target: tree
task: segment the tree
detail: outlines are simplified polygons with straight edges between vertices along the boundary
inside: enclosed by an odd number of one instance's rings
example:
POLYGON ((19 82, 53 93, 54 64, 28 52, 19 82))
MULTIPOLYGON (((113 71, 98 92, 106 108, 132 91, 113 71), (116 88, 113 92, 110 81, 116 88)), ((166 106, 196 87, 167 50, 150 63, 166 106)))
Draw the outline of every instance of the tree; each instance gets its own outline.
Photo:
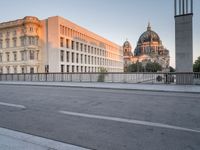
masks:
POLYGON ((151 63, 153 62, 148 62, 146 65, 146 72, 155 72, 162 71, 162 67, 159 63, 155 62, 151 63))
POLYGON ((100 73, 98 77, 98 82, 104 82, 105 81, 105 77, 107 73, 107 72, 106 68, 100 68, 100 73))
POLYGON ((193 71, 196 72, 200 72, 200 57, 198 57, 193 66, 193 71))
POLYGON ((128 66, 127 72, 143 72, 144 70, 144 69, 141 62, 138 62, 134 63, 128 66))

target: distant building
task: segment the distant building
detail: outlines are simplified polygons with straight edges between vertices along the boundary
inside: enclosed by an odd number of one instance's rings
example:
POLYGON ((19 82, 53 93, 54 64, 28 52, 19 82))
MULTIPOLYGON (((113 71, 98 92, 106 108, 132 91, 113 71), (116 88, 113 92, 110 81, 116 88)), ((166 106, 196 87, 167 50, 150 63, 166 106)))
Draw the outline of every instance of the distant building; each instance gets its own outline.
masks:
POLYGON ((148 24, 147 31, 144 32, 140 37, 137 43, 137 45, 134 51, 134 53, 133 55, 132 48, 132 47, 129 41, 126 41, 123 46, 124 56, 124 70, 126 71, 128 66, 133 63, 140 62, 145 66, 146 63, 151 62, 156 62, 160 64, 162 67, 164 72, 169 70, 169 65, 170 59, 169 54, 169 50, 168 50, 163 46, 159 36, 156 32, 152 31, 150 24, 148 24))
POLYGON ((123 72, 123 52, 122 47, 118 45, 69 21, 63 18, 57 16, 55 17, 50 17, 44 20, 39 20, 38 18, 29 16, 22 19, 18 19, 18 20, 0 23, 0 73, 32 73, 55 72, 99 72, 101 68, 105 68, 109 72, 123 72))

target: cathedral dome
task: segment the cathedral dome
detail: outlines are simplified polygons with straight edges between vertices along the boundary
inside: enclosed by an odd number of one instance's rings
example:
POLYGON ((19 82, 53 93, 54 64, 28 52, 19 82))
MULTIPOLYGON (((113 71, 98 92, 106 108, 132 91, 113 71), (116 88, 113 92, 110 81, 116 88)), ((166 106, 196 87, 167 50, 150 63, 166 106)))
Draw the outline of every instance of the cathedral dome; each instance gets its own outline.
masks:
POLYGON ((127 39, 123 45, 123 49, 124 48, 132 49, 132 48, 130 43, 127 39))
POLYGON ((160 43, 161 42, 160 39, 159 35, 155 32, 151 30, 151 27, 149 22, 147 29, 148 30, 144 32, 140 37, 138 41, 138 45, 142 44, 146 42, 156 42, 160 43))

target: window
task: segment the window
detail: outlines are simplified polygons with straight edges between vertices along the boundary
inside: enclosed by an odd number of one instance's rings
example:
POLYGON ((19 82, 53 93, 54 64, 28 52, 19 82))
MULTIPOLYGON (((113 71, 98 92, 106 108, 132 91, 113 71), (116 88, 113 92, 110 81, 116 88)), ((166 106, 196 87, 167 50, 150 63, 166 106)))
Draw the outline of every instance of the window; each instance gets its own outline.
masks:
POLYGON ((81 72, 83 72, 83 66, 81 66, 81 72))
POLYGON ((81 65, 83 62, 83 54, 81 54, 81 65))
POLYGON ((9 48, 10 46, 10 40, 8 39, 6 39, 6 48, 9 48))
POLYGON ((79 66, 76 67, 76 72, 79 72, 79 66))
POLYGON ((0 74, 3 73, 3 69, 4 68, 0 67, 0 74))
POLYGON ((69 65, 67 65, 67 73, 69 73, 69 65))
POLYGON ((7 74, 11 73, 10 72, 10 66, 5 67, 7 68, 7 74))
POLYGON ((87 51, 87 45, 84 45, 84 49, 86 53, 87 51))
POLYGON ((81 42, 80 47, 81 51, 83 51, 83 44, 81 42))
POLYGON ((76 63, 79 63, 79 54, 77 52, 76 57, 76 63))
POLYGON ((69 58, 70 52, 67 51, 66 54, 66 61, 69 62, 69 58))
POLYGON ((60 40, 60 47, 64 47, 64 38, 61 37, 60 40))
POLYGON ((62 49, 60 52, 60 61, 63 62, 64 60, 64 51, 62 49))
POLYGON ((34 51, 30 51, 30 60, 34 60, 34 53, 35 55, 34 51))
POLYGON ((17 39, 15 37, 13 40, 13 47, 16 47, 17 45, 17 39))
POLYGON ((3 47, 3 40, 0 40, 0 49, 4 48, 3 47))
POLYGON ((90 56, 88 56, 88 64, 90 64, 90 56))
POLYGON ((6 35, 8 38, 10 36, 10 32, 7 32, 6 35))
POLYGON ((69 48, 69 39, 66 39, 66 48, 69 48))
POLYGON ((35 28, 31 27, 29 28, 30 32, 33 32, 35 30, 33 29, 35 28))
POLYGON ((85 64, 87 64, 87 55, 85 55, 85 64))
POLYGON ((4 61, 3 60, 3 55, 4 54, 0 53, 0 62, 4 61))
POLYGON ((34 74, 32 73, 34 73, 34 68, 32 66, 30 69, 30 73, 34 74))
POLYGON ((21 60, 24 61, 25 59, 25 51, 21 51, 21 60))
POLYGON ((79 48, 79 44, 80 43, 76 42, 76 49, 78 52, 79 48))
POLYGON ((17 61, 17 54, 18 53, 14 52, 13 51, 14 61, 17 61))
POLYGON ((17 67, 14 67, 14 72, 16 75, 17 71, 17 67))
POLYGON ((74 53, 72 53, 72 63, 74 63, 74 53))
POLYGON ((26 45, 25 42, 25 38, 23 37, 21 37, 21 46, 25 46, 26 45))
POLYGON ((71 45, 71 49, 74 49, 74 41, 72 41, 71 45))
POLYGON ((23 66, 21 69, 21 73, 24 74, 25 72, 25 68, 23 66))
POLYGON ((9 52, 7 53, 6 54, 7 58, 7 62, 11 61, 10 60, 10 56, 9 52))
POLYGON ((61 73, 64 73, 64 65, 61 65, 61 73))
POLYGON ((88 46, 88 53, 90 53, 90 46, 88 46))
POLYGON ((74 66, 72 66, 72 72, 74 72, 74 66))
POLYGON ((2 32, 1 34, 0 32, 0 38, 4 37, 3 36, 2 32))

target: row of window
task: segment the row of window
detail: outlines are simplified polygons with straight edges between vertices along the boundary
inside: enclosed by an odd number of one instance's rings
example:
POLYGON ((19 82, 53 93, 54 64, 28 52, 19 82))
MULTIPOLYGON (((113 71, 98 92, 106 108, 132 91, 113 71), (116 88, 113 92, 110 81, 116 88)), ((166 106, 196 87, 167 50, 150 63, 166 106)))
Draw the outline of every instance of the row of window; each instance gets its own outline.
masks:
POLYGON ((95 47, 85 44, 78 42, 76 42, 72 40, 66 39, 62 37, 60 37, 60 47, 63 47, 70 48, 70 49, 79 51, 92 54, 100 56, 108 56, 108 57, 116 59, 120 57, 119 56, 115 54, 108 52, 105 50, 95 47))
MULTIPOLYGON (((20 38, 21 42, 21 46, 34 45, 36 45, 37 47, 38 43, 38 37, 34 37, 30 36, 31 37, 22 37, 20 38)), ((9 39, 6 39, 4 44, 4 40, 0 39, 0 49, 4 48, 17 47, 17 41, 18 39, 16 38, 11 39, 13 40, 9 39), (12 40, 12 44, 11 42, 12 40)))
POLYGON ((66 62, 71 63, 78 63, 85 64, 100 65, 115 66, 119 65, 120 63, 120 62, 112 60, 110 60, 103 58, 96 57, 88 55, 81 54, 72 52, 66 51, 66 54, 64 50, 61 50, 60 53, 60 60, 61 62, 65 62, 66 59, 66 62))
POLYGON ((80 32, 69 28, 63 25, 60 25, 60 33, 61 35, 77 39, 85 42, 92 43, 94 45, 98 45, 103 48, 106 49, 113 51, 116 51, 116 48, 110 45, 104 43, 104 42, 94 39, 94 38, 80 32))
MULTIPOLYGON (((8 38, 12 35, 14 37, 18 36, 17 35, 17 30, 12 30, 14 31, 6 31, 4 35, 1 31, 0 34, 0 38, 3 38, 5 34, 6 39, 7 38, 8 38)), ((22 28, 21 31, 21 33, 26 33, 27 31, 32 32, 36 31, 37 33, 38 29, 31 26, 31 27, 22 28)))
POLYGON ((13 73, 17 74, 15 73, 34 73, 35 72, 34 67, 32 67, 30 68, 30 72, 27 72, 27 68, 25 67, 20 67, 20 72, 19 69, 17 66, 10 67, 12 66, 6 66, 4 71, 3 72, 3 67, 0 67, 0 74, 3 73, 7 73, 8 74, 13 73), (11 70, 12 68, 12 72, 11 70))
MULTIPOLYGON (((7 53, 2 54, 4 53, 0 53, 0 62, 7 61, 7 62, 14 61, 18 61, 18 57, 17 52, 5 52, 7 53), (6 55, 5 57, 7 58, 3 60, 3 56, 6 55), (12 58, 14 59, 11 59, 12 58)), ((23 61, 27 60, 27 55, 28 53, 26 51, 22 51, 20 52, 21 56, 21 61, 23 61)), ((29 58, 31 60, 35 60, 35 52, 33 51, 29 51, 29 58)), ((39 54, 37 51, 36 56, 37 61, 38 60, 39 54)))

